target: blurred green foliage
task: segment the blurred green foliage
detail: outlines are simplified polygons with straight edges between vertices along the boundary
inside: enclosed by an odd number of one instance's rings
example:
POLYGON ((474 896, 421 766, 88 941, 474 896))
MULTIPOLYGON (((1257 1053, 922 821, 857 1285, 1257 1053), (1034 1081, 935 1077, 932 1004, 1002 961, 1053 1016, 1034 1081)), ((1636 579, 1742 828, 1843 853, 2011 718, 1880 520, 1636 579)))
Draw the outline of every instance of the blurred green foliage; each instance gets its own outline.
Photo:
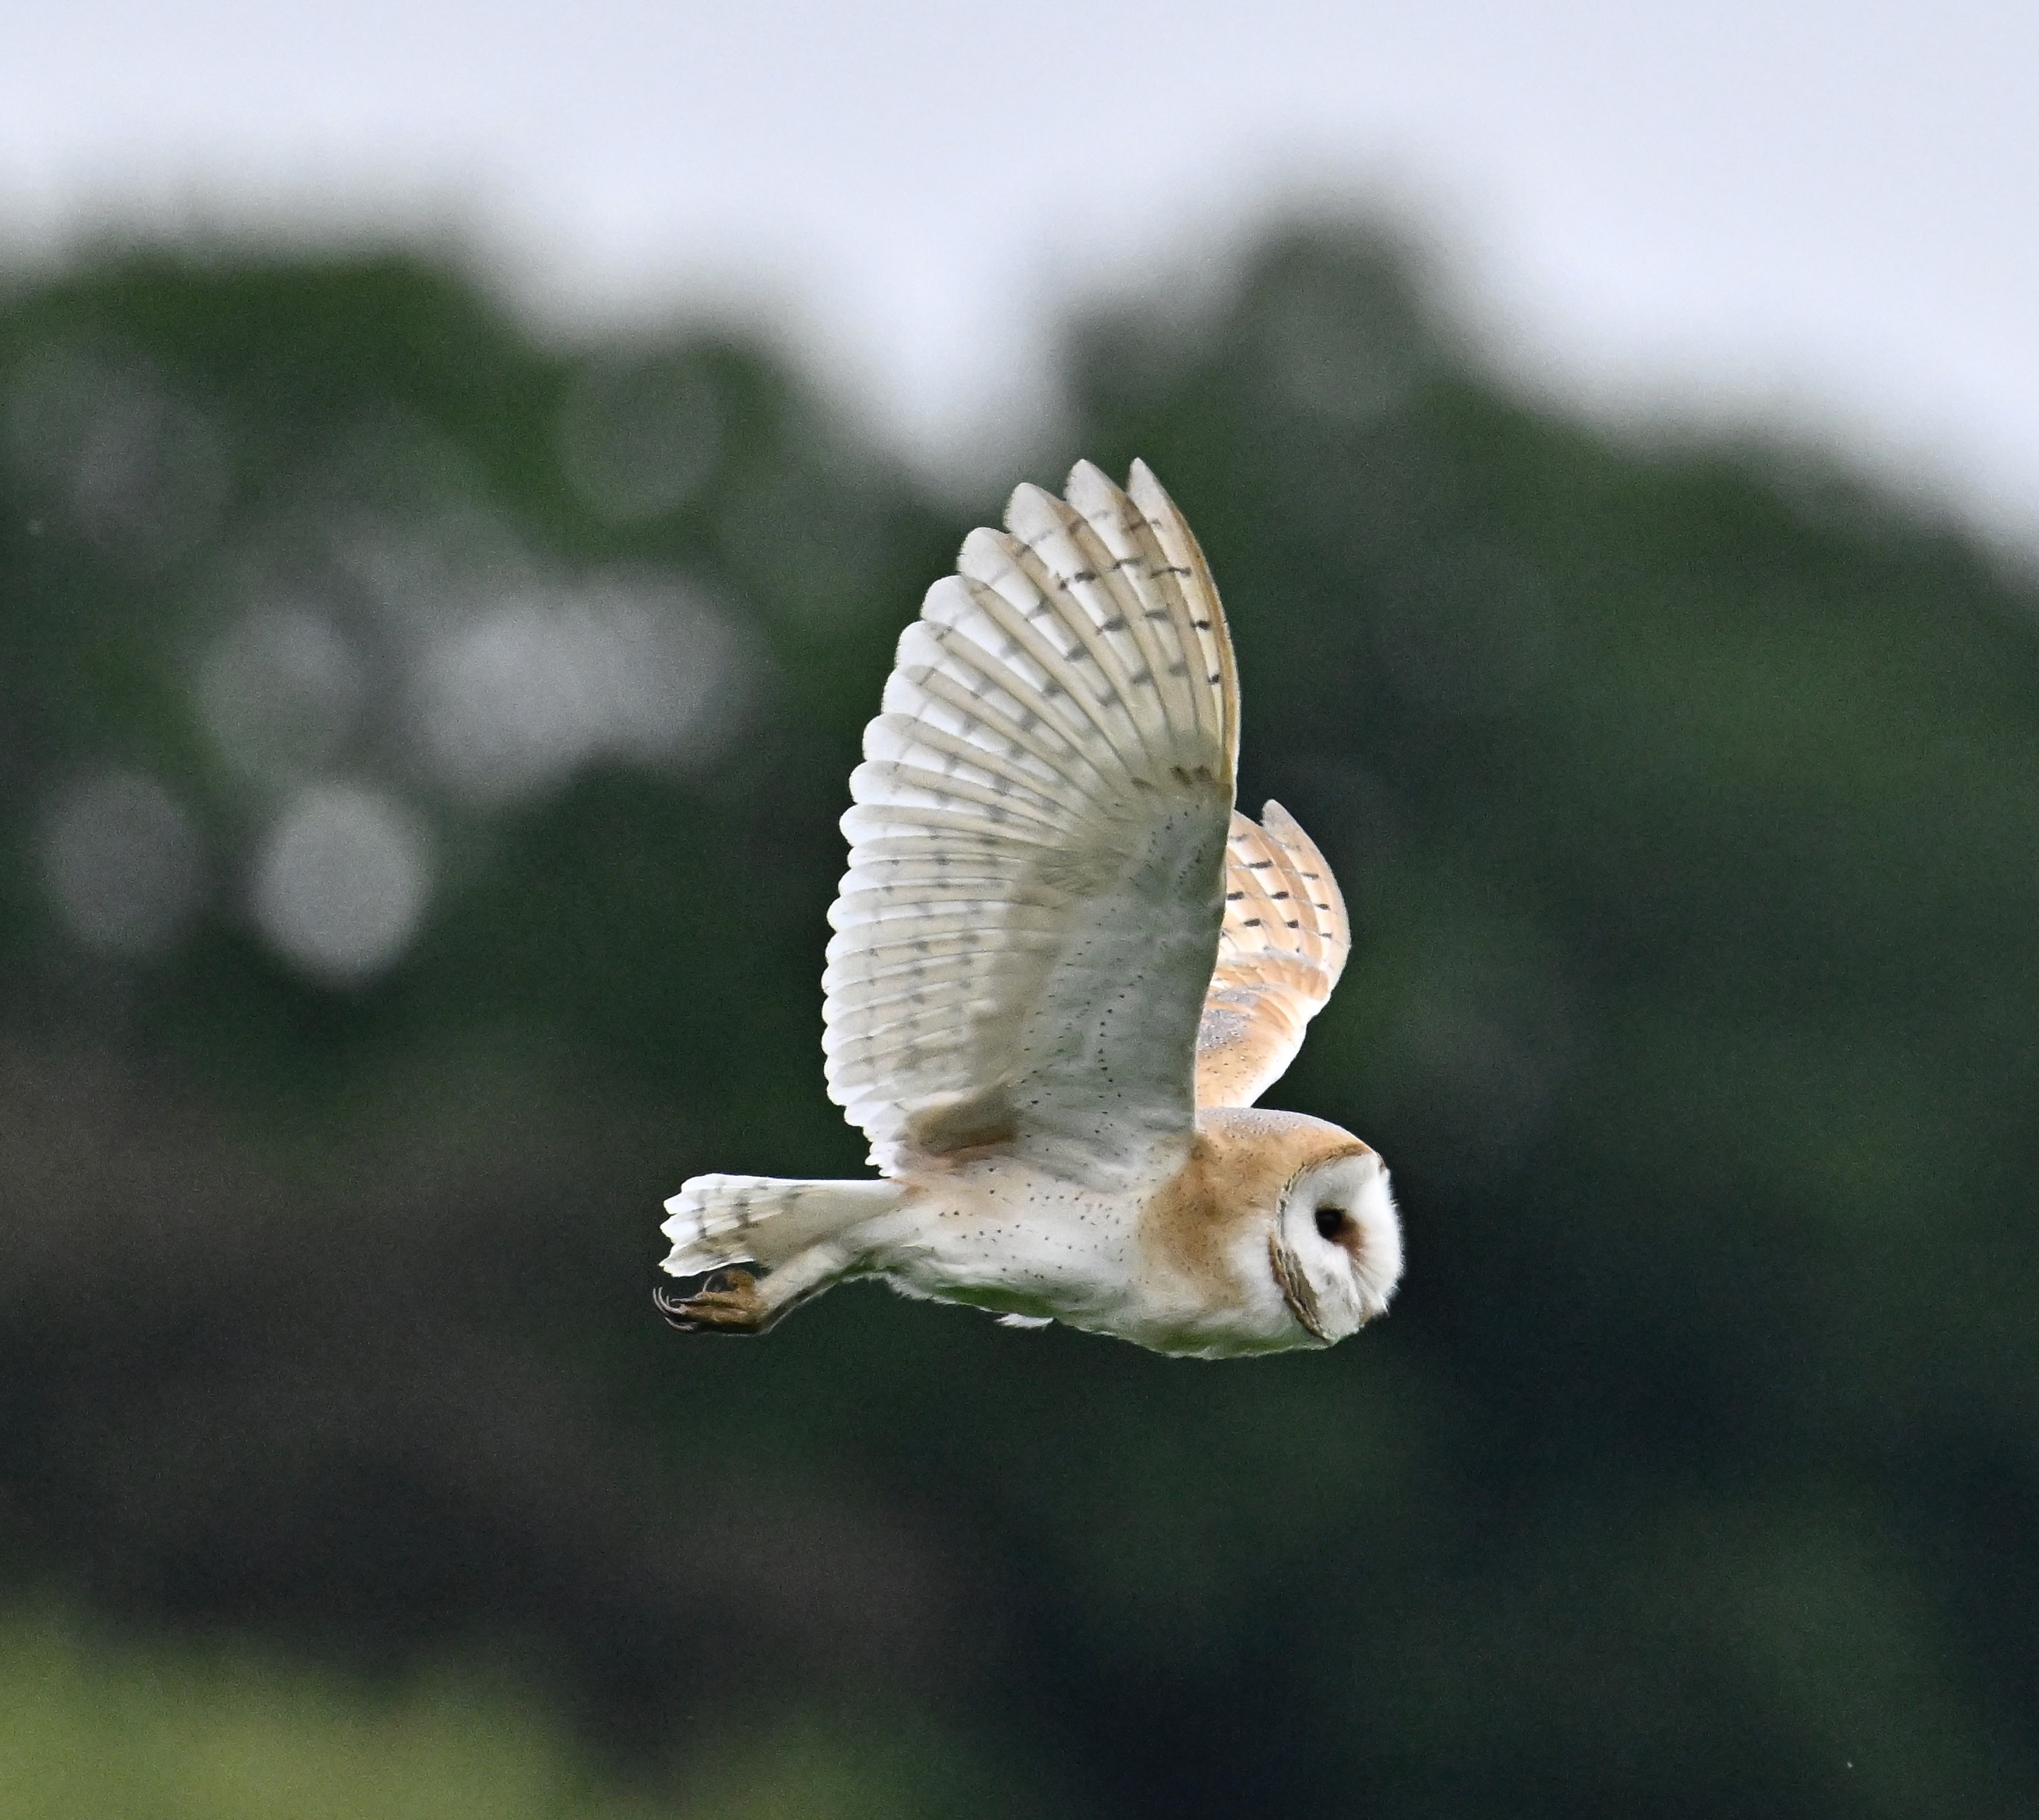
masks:
POLYGON ((283 1663, 207 1652, 85 1645, 53 1624, 15 1624, 6 1629, 0 1695, 0 1813, 11 1820, 66 1820, 78 1815, 232 1820, 287 1812, 310 1819, 373 1814, 458 1820, 465 1816, 651 1815, 655 1809, 600 1799, 556 1738, 511 1704, 449 1685, 355 1696, 283 1663))
POLYGON ((46 1617, 0 1625, 0 1817, 9 1820, 266 1820, 281 1813, 307 1820, 651 1820, 683 1813, 691 1820, 866 1820, 1018 1811, 1009 1774, 951 1740, 917 1735, 910 1726, 810 1723, 712 1740, 682 1765, 625 1773, 592 1763, 550 1718, 479 1673, 439 1670, 397 1684, 366 1687, 246 1648, 146 1647, 80 1633, 46 1617))
MULTIPOLYGON (((1278 795, 1326 847, 1355 910, 1355 962, 1274 1102, 1338 1119, 1395 1166, 1410 1274, 1391 1319, 1333 1354, 1213 1367, 845 1290, 755 1344, 676 1340, 649 1312, 658 1201, 698 1169, 855 1174, 862 1148, 822 1093, 818 977, 848 776, 900 626, 997 498, 940 498, 886 459, 767 343, 706 329, 575 351, 544 344, 463 278, 423 260, 131 256, 15 288, 0 303, 0 1556, 20 1581, 182 1636, 229 1630, 373 1674, 487 1648, 617 1762, 816 1761, 885 1812, 995 1807, 910 1765, 962 1761, 1017 1811, 1130 1815, 2013 1816, 2039 1808, 2039 601, 2026 574, 1812 450, 1679 440, 1628 446, 1513 396, 1482 371, 1394 245, 1324 227, 1277 232, 1195 308, 1125 306, 1072 326, 1061 446, 1014 450, 1013 480, 1145 456, 1196 524, 1225 590, 1241 655, 1246 803, 1278 795), (640 725, 644 702, 700 684, 684 725, 640 725)), ((275 1708, 307 1762, 357 1748, 315 1689, 275 1708)), ((499 1811, 545 1811, 564 1761, 523 1730, 499 1811)), ((428 1716, 418 1785, 472 1765, 428 1716)), ((47 1724, 121 1710, 120 1668, 47 1724)), ((192 1750, 242 1723, 229 1688, 192 1750)))

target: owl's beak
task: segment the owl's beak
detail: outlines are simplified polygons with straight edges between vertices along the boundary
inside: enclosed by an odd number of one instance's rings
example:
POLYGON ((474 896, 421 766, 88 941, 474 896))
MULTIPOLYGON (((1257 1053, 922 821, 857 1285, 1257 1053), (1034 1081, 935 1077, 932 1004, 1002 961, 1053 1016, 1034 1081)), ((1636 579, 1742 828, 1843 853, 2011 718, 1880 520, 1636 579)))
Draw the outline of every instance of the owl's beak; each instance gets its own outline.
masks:
POLYGON ((1333 1342, 1323 1327, 1318 1300, 1298 1261, 1281 1242, 1278 1226, 1270 1233, 1269 1246, 1271 1268, 1288 1306, 1300 1325, 1322 1345, 1330 1346, 1333 1342))

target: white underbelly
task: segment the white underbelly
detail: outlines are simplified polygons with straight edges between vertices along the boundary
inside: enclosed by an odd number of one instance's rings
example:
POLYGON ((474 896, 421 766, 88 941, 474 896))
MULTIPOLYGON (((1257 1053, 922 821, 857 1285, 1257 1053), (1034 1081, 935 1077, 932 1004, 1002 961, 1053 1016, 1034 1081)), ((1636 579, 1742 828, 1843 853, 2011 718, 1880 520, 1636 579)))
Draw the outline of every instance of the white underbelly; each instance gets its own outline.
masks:
POLYGON ((1137 1199, 1103 1194, 1051 1178, 1003 1171, 995 1181, 979 1181, 963 1177, 930 1187, 860 1231, 860 1265, 912 1294, 1011 1312, 1076 1321, 1107 1314, 1122 1303, 1137 1273, 1137 1199))
POLYGON ((870 1223, 859 1231, 857 1273, 879 1275, 908 1295, 1025 1316, 1047 1317, 1086 1330, 1113 1334, 1164 1352, 1232 1356, 1311 1343, 1293 1319, 1270 1275, 1264 1295, 1211 1298, 1210 1286, 1184 1280, 1147 1255, 1138 1238, 1143 1196, 1099 1192, 1055 1179, 1004 1171, 992 1182, 958 1178, 925 1189, 906 1205, 870 1223))

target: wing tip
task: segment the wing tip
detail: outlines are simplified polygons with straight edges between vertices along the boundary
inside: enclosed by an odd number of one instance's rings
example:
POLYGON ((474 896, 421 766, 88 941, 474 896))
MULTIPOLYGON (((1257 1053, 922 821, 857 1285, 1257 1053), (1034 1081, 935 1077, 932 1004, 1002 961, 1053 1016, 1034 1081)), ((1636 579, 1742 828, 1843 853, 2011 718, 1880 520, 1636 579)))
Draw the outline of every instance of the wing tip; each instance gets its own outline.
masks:
POLYGON ((1259 823, 1263 828, 1275 834, 1277 839, 1287 842, 1300 836, 1304 842, 1313 845, 1292 813, 1278 800, 1270 798, 1263 802, 1259 823))
POLYGON ((1136 457, 1130 464, 1127 492, 1133 504, 1161 535, 1179 540, 1180 554, 1173 559, 1187 561, 1195 574, 1198 586, 1209 605, 1218 669, 1213 681, 1221 692, 1223 743, 1227 760, 1236 778, 1240 738, 1239 691, 1236 659, 1225 612, 1206 558, 1187 519, 1145 460, 1136 457))
POLYGON ((1073 505, 1079 491, 1099 493, 1108 497, 1120 491, 1103 470, 1088 458, 1080 458, 1072 466, 1064 483, 1065 496, 1073 505))
MULTIPOLYGON (((1061 502, 1044 487, 1032 481, 1023 481, 1015 487, 1007 499, 1002 521, 1006 534, 1026 542, 1027 533, 1020 527, 1031 518, 1036 521, 1056 520, 1061 502)), ((972 536, 983 535, 989 528, 985 528, 972 536)), ((1000 533, 988 532, 994 538, 1000 533)))

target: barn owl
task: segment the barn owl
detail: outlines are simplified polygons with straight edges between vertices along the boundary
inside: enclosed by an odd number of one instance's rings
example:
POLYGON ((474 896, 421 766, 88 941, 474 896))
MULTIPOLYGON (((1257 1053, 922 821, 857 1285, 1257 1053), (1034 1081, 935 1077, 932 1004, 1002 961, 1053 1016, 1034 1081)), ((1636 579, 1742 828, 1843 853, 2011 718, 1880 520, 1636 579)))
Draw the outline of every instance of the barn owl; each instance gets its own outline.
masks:
POLYGON ((877 1276, 907 1295, 974 1306, 1029 1327, 1057 1321, 1171 1354, 1218 1358, 1332 1344, 1384 1311, 1402 1269, 1400 1231, 1382 1158, 1333 1124, 1253 1105, 1287 1066, 1342 972, 1350 938, 1339 890, 1316 845, 1276 802, 1255 823, 1233 810, 1240 708, 1233 654, 1214 583, 1189 526, 1145 465, 1136 462, 1126 492, 1087 462, 1069 475, 1065 502, 1031 485, 1014 492, 1003 531, 976 530, 906 632, 851 784, 849 868, 830 915, 823 1042, 829 1094, 870 1139, 877 1179, 831 1181, 712 1174, 693 1177, 667 1203, 671 1276, 723 1272, 689 1295, 660 1291, 659 1307, 682 1330, 756 1333, 841 1279, 877 1276))

